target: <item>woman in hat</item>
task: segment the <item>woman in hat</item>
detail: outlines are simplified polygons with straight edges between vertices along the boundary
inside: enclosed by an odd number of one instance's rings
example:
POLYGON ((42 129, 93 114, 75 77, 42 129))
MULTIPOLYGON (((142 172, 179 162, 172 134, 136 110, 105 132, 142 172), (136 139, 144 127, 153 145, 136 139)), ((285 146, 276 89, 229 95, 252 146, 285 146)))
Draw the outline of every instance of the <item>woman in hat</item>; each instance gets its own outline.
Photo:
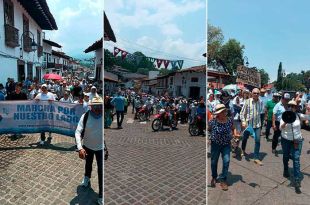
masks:
POLYGON ((233 125, 233 118, 227 118, 227 109, 224 104, 218 104, 216 106, 214 114, 216 117, 209 122, 208 130, 211 135, 210 139, 211 143, 211 168, 212 174, 211 187, 215 187, 217 180, 220 180, 221 189, 225 191, 229 189, 226 181, 227 179, 228 172, 230 160, 231 142, 233 135, 233 131, 235 136, 237 135, 236 131, 233 125), (220 154, 222 154, 223 164, 222 174, 218 177, 217 169, 218 161, 220 154))
POLYGON ((301 130, 301 121, 310 120, 310 115, 305 115, 297 112, 297 103, 292 100, 288 102, 289 112, 284 112, 281 119, 280 124, 280 129, 282 132, 281 138, 281 142, 283 153, 283 161, 284 169, 283 176, 287 178, 290 176, 288 169, 288 164, 290 156, 292 156, 295 182, 295 189, 296 193, 301 193, 300 188, 300 182, 301 178, 300 169, 300 158, 303 141, 301 130))

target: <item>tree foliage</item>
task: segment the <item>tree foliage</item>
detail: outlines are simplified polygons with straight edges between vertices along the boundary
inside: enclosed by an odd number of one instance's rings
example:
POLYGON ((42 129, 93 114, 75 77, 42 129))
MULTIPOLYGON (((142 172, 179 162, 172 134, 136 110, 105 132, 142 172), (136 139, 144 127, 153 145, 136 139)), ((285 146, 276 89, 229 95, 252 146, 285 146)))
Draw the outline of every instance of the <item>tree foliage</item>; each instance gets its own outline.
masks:
POLYGON ((263 69, 258 69, 259 73, 260 71, 261 81, 261 87, 262 87, 267 84, 269 83, 270 77, 269 79, 269 74, 263 69))
POLYGON ((127 58, 123 59, 120 56, 114 57, 113 53, 106 49, 104 51, 104 66, 106 70, 112 69, 111 68, 115 65, 120 66, 125 69, 126 69, 130 72, 136 73, 139 69, 139 71, 141 74, 148 73, 148 71, 157 70, 155 67, 155 65, 147 59, 143 53, 138 51, 138 52, 133 53, 133 55, 140 56, 142 61, 138 62, 134 60, 130 60, 127 58))

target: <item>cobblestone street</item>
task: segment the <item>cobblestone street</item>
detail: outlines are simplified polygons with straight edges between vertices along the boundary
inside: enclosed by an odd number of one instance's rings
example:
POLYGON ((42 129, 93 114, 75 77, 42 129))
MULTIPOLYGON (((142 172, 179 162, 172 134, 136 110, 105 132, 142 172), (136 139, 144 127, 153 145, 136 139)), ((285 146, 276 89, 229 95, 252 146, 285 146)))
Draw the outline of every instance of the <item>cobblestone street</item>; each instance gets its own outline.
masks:
POLYGON ((37 147, 37 142, 40 137, 38 133, 33 135, 26 135, 18 140, 14 139, 9 135, 1 135, 0 138, 0 205, 35 205, 39 204, 46 205, 62 205, 72 204, 91 205, 96 204, 98 194, 98 183, 96 167, 94 160, 91 184, 92 188, 79 187, 84 174, 84 161, 79 159, 78 155, 74 150, 75 143, 74 138, 52 134, 53 139, 50 144, 42 148, 37 147))
MULTIPOLYGON (((262 135, 261 142, 260 156, 264 165, 260 166, 256 165, 251 159, 254 148, 253 138, 249 139, 246 150, 250 157, 240 159, 231 158, 228 177, 229 191, 223 192, 218 183, 216 188, 210 188, 211 176, 210 158, 208 158, 208 205, 230 204, 231 205, 263 205, 267 204, 274 205, 295 204, 304 205, 309 204, 310 198, 310 164, 309 160, 310 148, 310 131, 302 130, 305 139, 303 143, 302 153, 300 158, 302 178, 301 187, 302 194, 296 194, 292 184, 293 180, 293 163, 291 159, 289 162, 289 169, 291 178, 287 179, 283 177, 282 149, 280 143, 277 148, 279 152, 278 157, 271 153, 271 142, 267 142, 262 135)), ((220 175, 222 168, 222 160, 219 158, 218 168, 218 172, 220 175)))
POLYGON ((188 125, 178 125, 178 129, 171 132, 167 130, 157 132, 153 132, 151 125, 152 120, 147 122, 140 122, 137 120, 133 120, 134 116, 131 113, 131 109, 127 109, 130 111, 125 117, 122 130, 117 130, 115 121, 110 129, 105 129, 105 138, 108 146, 110 157, 108 161, 105 161, 105 205, 157 205, 161 204, 170 205, 174 204, 181 205, 206 205, 206 152, 205 137, 190 137, 188 130, 188 125))

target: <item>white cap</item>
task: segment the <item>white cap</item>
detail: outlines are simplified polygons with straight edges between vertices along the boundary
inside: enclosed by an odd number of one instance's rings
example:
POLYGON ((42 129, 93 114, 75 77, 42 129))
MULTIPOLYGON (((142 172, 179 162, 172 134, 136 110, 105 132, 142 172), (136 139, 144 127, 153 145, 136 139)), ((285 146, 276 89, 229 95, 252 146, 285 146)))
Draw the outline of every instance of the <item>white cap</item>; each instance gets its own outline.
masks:
POLYGON ((42 84, 41 87, 46 87, 47 89, 47 84, 42 84))
POLYGON ((84 91, 84 95, 89 97, 91 93, 85 93, 84 91))
POLYGON ((98 89, 94 86, 92 86, 91 89, 98 89))
POLYGON ((289 93, 285 93, 284 95, 284 99, 290 99, 290 94, 289 93))

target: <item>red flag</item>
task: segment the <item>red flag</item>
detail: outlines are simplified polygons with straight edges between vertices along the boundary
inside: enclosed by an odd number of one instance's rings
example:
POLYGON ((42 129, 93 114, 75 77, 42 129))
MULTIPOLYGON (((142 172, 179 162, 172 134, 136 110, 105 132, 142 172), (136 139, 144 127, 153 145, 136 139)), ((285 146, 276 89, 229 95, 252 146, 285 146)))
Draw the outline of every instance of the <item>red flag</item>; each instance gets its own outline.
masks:
POLYGON ((156 59, 158 68, 160 68, 161 65, 163 61, 162 59, 156 59))
POLYGON ((116 47, 114 47, 114 57, 118 56, 116 55, 122 50, 116 47))
POLYGON ((123 60, 127 55, 129 53, 125 51, 121 51, 121 54, 123 60))
POLYGON ((170 60, 163 60, 164 66, 166 70, 170 62, 170 60))

